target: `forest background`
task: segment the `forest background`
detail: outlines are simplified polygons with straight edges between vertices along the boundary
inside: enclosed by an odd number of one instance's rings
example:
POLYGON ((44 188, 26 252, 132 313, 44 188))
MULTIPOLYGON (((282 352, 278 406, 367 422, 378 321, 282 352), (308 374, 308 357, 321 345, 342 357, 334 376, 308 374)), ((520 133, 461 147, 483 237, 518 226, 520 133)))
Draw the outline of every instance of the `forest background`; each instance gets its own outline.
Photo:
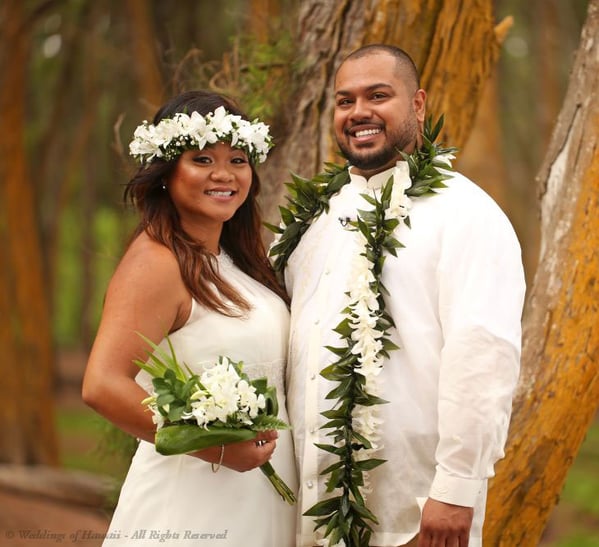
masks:
MULTIPOLYGON (((295 57, 294 15, 302 6, 299 0, 158 1, 6 0, 0 4, 0 63, 3 72, 4 106, 19 102, 10 93, 23 94, 24 180, 31 188, 35 234, 22 233, 21 245, 39 247, 39 262, 31 261, 29 271, 43 275, 43 291, 31 314, 38 317, 39 338, 47 335, 52 358, 50 365, 50 394, 47 405, 54 432, 37 442, 48 451, 29 449, 19 455, 10 445, 0 446, 0 460, 4 463, 45 463, 122 477, 128 461, 107 448, 105 425, 77 403, 79 382, 100 315, 105 288, 136 219, 121 203, 122 188, 135 168, 125 151, 133 130, 141 120, 149 118, 166 97, 185 89, 209 87, 236 97, 252 116, 259 116, 271 124, 275 137, 283 134, 299 105, 287 102, 290 73, 302 60, 295 57), (24 70, 21 88, 8 86, 7 68, 10 56, 20 56, 24 70), (48 310, 47 330, 42 319, 48 310), (90 451, 99 444, 103 451, 90 451)), ((489 192, 509 215, 522 244, 528 283, 532 282, 537 267, 540 239, 538 176, 566 91, 589 0, 495 0, 492 4, 494 22, 503 26, 499 57, 475 103, 476 114, 456 166, 489 192)), ((592 462, 599 454, 599 435, 594 425, 570 473, 564 494, 545 534, 545 545, 599 546, 599 502, 591 493, 599 491, 599 472, 592 462)), ((282 201, 282 179, 265 179, 263 207, 268 221, 276 220, 276 205, 282 201)), ((313 166, 289 165, 294 172, 311 176, 313 166)), ((1 123, 5 141, 11 138, 10 116, 1 123)), ((2 327, 3 337, 15 336, 9 318, 2 327)), ((445 2, 465 11, 469 2, 445 2)), ((22 388, 15 390, 21 400, 28 399, 22 388)), ((394 2, 369 2, 382 8, 394 2)), ((25 199, 21 215, 29 215, 25 199)))

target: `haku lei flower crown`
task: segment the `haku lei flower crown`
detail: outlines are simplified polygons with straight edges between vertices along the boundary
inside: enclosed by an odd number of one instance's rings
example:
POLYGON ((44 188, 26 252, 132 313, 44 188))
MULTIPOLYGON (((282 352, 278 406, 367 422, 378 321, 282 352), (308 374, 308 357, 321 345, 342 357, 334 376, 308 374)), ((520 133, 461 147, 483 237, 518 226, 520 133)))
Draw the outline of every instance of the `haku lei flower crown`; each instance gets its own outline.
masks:
POLYGON ((272 139, 269 133, 269 126, 257 120, 251 122, 226 111, 222 105, 204 117, 195 111, 189 115, 185 113, 177 113, 171 118, 164 118, 156 126, 145 121, 136 128, 133 139, 129 146, 130 154, 142 163, 149 163, 157 157, 168 161, 174 159, 186 150, 195 149, 203 150, 205 146, 219 142, 227 142, 233 147, 244 150, 252 163, 262 163, 266 158, 269 150, 273 145, 272 139))
MULTIPOLYGON (((378 524, 376 516, 366 507, 367 472, 383 464, 385 460, 370 457, 380 448, 378 432, 382 421, 377 415, 375 406, 386 402, 378 396, 377 378, 389 351, 399 349, 389 336, 394 321, 386 311, 384 295, 389 294, 381 281, 386 253, 397 256, 397 249, 403 246, 392 234, 402 222, 410 226, 408 214, 412 197, 434 195, 437 189, 445 187, 443 181, 450 178, 451 162, 455 148, 443 148, 435 143, 443 125, 442 116, 433 127, 430 117, 425 123, 422 146, 411 155, 401 154, 404 161, 398 161, 392 175, 377 195, 361 194, 371 208, 367 210, 358 209, 356 220, 347 220, 346 228, 355 232, 361 250, 355 258, 347 294, 349 303, 342 311, 343 319, 333 330, 341 337, 339 347, 326 346, 338 359, 322 370, 320 375, 337 385, 325 397, 336 402, 331 409, 321 414, 328 420, 321 428, 329 430, 326 436, 332 439, 331 444, 317 444, 318 448, 335 456, 337 460, 320 473, 328 477, 326 484, 327 493, 339 493, 316 504, 303 514, 315 518, 315 530, 324 526, 329 545, 368 546, 372 532, 372 524, 378 524)), ((290 194, 288 207, 280 207, 282 219, 280 226, 267 225, 277 236, 270 249, 276 270, 282 273, 293 251, 312 222, 329 207, 329 201, 349 180, 348 166, 327 165, 326 171, 309 180, 294 176, 289 188, 290 194)))

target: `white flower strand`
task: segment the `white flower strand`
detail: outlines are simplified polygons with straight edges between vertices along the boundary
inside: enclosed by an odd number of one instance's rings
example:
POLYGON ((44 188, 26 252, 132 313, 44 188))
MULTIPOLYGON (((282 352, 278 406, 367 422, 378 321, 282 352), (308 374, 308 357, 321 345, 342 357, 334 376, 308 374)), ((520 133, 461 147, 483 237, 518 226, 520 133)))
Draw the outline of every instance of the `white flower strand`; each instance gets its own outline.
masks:
MULTIPOLYGON (((349 307, 349 324, 352 330, 351 338, 355 343, 350 352, 358 357, 359 366, 354 368, 355 372, 364 376, 365 382, 364 390, 371 395, 379 396, 380 390, 378 378, 383 366, 383 361, 380 351, 384 348, 380 339, 385 335, 382 331, 376 329, 377 319, 376 315, 379 309, 378 294, 372 291, 372 285, 376 280, 372 272, 372 264, 366 256, 367 240, 361 232, 355 232, 356 238, 361 251, 354 256, 350 276, 351 280, 348 293, 351 303, 349 307)), ((352 423, 354 430, 371 442, 372 448, 363 450, 358 453, 360 460, 369 459, 374 452, 382 448, 380 432, 380 426, 384 422, 378 416, 378 409, 376 405, 372 406, 356 405, 353 412, 352 423)), ((363 495, 370 491, 368 473, 363 472, 364 484, 361 488, 363 495)))
POLYGON ((130 155, 136 158, 142 163, 149 163, 156 158, 162 158, 168 161, 175 158, 187 149, 203 149, 208 145, 221 141, 228 142, 233 147, 244 150, 251 160, 261 163, 266 159, 269 150, 273 145, 272 139, 269 133, 269 126, 257 120, 251 122, 239 116, 228 113, 222 105, 214 111, 202 117, 196 110, 189 115, 185 113, 177 113, 171 118, 164 118, 156 126, 145 121, 136 128, 133 139, 129 146, 130 155))
MULTIPOLYGON (((367 239, 360 231, 356 231, 356 240, 361 252, 355 254, 352 263, 348 295, 351 303, 349 307, 349 324, 352 330, 351 338, 355 343, 351 351, 358 356, 359 365, 354 370, 365 377, 365 391, 374 396, 380 396, 381 391, 378 378, 383 366, 383 358, 381 354, 383 347, 381 340, 385 334, 376 328, 379 309, 378 293, 372 291, 376 280, 373 273, 373 264, 367 257, 367 239)), ((354 411, 352 422, 355 431, 370 441, 372 447, 360 452, 360 460, 369 459, 373 453, 383 448, 380 432, 381 427, 384 422, 379 416, 378 405, 357 405, 354 411)), ((393 170, 393 183, 389 206, 385 216, 405 221, 412 204, 411 200, 406 194, 412 183, 407 162, 399 160, 393 170)), ((371 492, 369 473, 364 472, 364 486, 360 488, 364 494, 371 492)))
POLYGON ((405 161, 397 161, 393 171, 393 184, 389 207, 387 211, 389 217, 399 218, 403 220, 407 217, 413 201, 407 196, 406 192, 412 184, 409 171, 409 164, 405 161))

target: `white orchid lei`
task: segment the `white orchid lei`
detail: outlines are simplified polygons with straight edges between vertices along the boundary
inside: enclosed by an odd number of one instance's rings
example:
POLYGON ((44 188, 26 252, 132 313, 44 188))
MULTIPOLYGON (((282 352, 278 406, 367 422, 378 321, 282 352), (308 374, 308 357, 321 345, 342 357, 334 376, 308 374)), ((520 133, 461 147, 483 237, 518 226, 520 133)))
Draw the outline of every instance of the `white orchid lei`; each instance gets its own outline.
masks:
MULTIPOLYGON (((328 420, 322 427, 332 439, 331 444, 317 444, 317 448, 337 456, 337 461, 322 471, 321 475, 328 475, 327 492, 339 491, 338 495, 322 500, 303 514, 315 517, 315 529, 326 526, 324 534, 330 545, 368 546, 372 532, 371 523, 378 524, 377 517, 366 507, 367 472, 386 462, 371 456, 381 448, 379 431, 382 421, 377 415, 376 406, 387 402, 380 398, 377 380, 389 351, 398 349, 389 336, 393 320, 386 310, 384 296, 388 292, 381 281, 386 254, 397 255, 397 249, 404 246, 392 235, 401 222, 410 227, 409 212, 412 198, 434 194, 450 176, 454 147, 444 148, 435 143, 443 125, 443 117, 433 126, 430 117, 425 123, 422 146, 411 155, 402 154, 403 160, 397 163, 389 180, 383 186, 378 195, 361 194, 371 208, 367 210, 358 209, 356 220, 347 221, 347 228, 355 232, 361 252, 355 256, 347 294, 349 303, 342 311, 344 318, 333 330, 342 337, 340 347, 326 346, 338 359, 321 371, 320 375, 337 385, 325 397, 336 401, 332 408, 321 414, 328 420)), ((293 175, 288 206, 280 208, 282 220, 279 226, 267 225, 277 235, 270 249, 276 271, 282 273, 291 254, 312 222, 329 207, 329 199, 349 182, 348 166, 327 165, 326 171, 309 180, 293 175)))
POLYGON ((204 117, 195 111, 190 114, 177 112, 172 118, 164 118, 156 126, 145 121, 136 128, 133 139, 129 146, 130 155, 139 160, 142 164, 151 162, 154 158, 161 158, 168 161, 178 157, 184 150, 195 149, 203 150, 205 146, 219 142, 227 142, 233 147, 244 150, 253 163, 262 163, 266 159, 269 149, 274 145, 269 132, 269 126, 257 120, 251 122, 228 112, 221 106, 204 117))

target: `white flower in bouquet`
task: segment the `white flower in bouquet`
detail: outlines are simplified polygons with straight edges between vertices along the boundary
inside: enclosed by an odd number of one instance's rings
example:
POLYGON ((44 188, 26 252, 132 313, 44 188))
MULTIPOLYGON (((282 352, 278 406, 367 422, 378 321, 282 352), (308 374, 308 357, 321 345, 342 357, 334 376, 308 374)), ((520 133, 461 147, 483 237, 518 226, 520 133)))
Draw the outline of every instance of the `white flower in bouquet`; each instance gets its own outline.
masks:
MULTIPOLYGON (((147 361, 136 360, 135 364, 152 376, 153 394, 141 402, 153 412, 153 420, 157 427, 155 438, 156 450, 163 455, 184 454, 210 447, 253 439, 259 431, 289 428, 288 424, 278 418, 278 405, 275 388, 268 385, 265 378, 251 379, 242 371, 243 363, 230 361, 227 357, 219 357, 218 362, 208 367, 199 375, 192 372, 187 365, 178 362, 172 345, 167 336, 170 354, 146 338, 141 336, 154 350, 147 361)), ((260 468, 284 500, 291 504, 295 503, 295 495, 278 475, 270 463, 266 462, 260 468)))

